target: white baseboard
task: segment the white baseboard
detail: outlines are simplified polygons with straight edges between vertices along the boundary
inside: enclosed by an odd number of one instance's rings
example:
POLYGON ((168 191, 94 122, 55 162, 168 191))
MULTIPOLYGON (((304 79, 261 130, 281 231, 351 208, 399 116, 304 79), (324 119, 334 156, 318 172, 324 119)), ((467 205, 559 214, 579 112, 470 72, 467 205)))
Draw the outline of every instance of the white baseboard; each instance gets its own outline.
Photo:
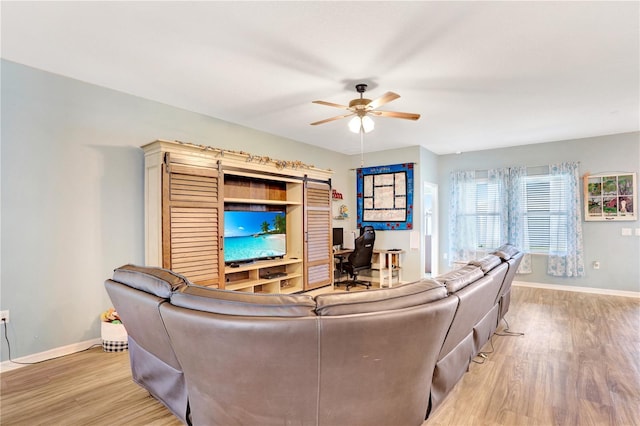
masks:
POLYGON ((514 279, 512 285, 516 286, 540 288, 553 290, 578 292, 587 293, 616 296, 640 298, 640 292, 608 289, 568 286, 564 285, 550 284, 532 282, 516 281, 514 279))
MULTIPOLYGON (((87 349, 95 345, 102 345, 101 337, 64 346, 14 359, 14 361, 22 363, 35 363, 67 355, 87 349)), ((4 361, 0 363, 0 373, 2 373, 26 366, 25 364, 20 364, 10 361, 4 361)))

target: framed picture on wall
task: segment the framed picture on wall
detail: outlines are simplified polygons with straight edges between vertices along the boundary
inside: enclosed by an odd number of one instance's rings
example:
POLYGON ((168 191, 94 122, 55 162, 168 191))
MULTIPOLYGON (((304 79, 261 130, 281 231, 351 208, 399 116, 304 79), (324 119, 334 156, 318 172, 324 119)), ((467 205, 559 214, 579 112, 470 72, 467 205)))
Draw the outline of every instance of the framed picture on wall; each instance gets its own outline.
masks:
POLYGON ((379 230, 413 230, 413 177, 414 163, 392 165, 363 168, 357 169, 357 227, 372 226, 379 230))
POLYGON ((586 221, 632 221, 637 220, 637 184, 636 173, 601 173, 603 174, 584 175, 584 215, 586 221))

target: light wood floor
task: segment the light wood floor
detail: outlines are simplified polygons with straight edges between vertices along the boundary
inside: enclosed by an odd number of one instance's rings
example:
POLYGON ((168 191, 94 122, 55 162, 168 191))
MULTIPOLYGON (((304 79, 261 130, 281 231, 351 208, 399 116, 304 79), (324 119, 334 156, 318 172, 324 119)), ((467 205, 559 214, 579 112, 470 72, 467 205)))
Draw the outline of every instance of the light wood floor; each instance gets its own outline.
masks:
MULTIPOLYGON (((524 332, 524 337, 493 337, 494 350, 482 365, 474 363, 442 405, 422 426, 503 425, 640 425, 640 299, 515 287, 510 312, 506 315, 512 330, 524 332)), ((134 425, 177 425, 182 424, 159 403, 130 380, 128 353, 106 353, 97 348, 88 351, 1 374, 0 421, 1 425, 95 425, 99 424, 134 425)), ((490 351, 492 345, 487 345, 483 350, 490 351)))
MULTIPOLYGON (((518 287, 512 289, 512 305, 506 317, 513 331, 525 332, 521 337, 493 337, 494 350, 483 365, 473 364, 439 409, 425 422, 425 426, 458 425, 640 425, 640 299, 518 287)), ((489 344, 482 350, 491 350, 489 344)))

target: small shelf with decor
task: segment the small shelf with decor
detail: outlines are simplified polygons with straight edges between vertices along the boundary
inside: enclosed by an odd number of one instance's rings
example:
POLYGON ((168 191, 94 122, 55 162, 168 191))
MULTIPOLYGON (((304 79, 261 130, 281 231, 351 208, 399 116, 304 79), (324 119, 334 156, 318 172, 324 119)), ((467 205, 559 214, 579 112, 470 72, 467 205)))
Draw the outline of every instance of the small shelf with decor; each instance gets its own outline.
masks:
POLYGON ((372 260, 372 270, 379 270, 380 287, 392 287, 394 283, 398 284, 402 284, 402 267, 401 260, 405 252, 404 250, 384 249, 374 249, 372 260))
MULTIPOLYGON (((347 220, 349 217, 348 212, 348 208, 345 204, 341 204, 338 208, 338 214, 333 216, 333 220, 347 220)), ((343 195, 339 192, 334 189, 332 191, 332 202, 343 202, 343 195)))

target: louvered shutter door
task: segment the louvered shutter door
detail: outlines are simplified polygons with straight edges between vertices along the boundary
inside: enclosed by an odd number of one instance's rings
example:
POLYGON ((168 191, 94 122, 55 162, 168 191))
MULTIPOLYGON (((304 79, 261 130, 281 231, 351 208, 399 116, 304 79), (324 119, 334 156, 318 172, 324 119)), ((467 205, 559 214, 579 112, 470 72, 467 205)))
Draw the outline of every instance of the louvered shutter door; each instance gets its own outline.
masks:
POLYGON ((305 291, 330 284, 332 271, 331 228, 331 189, 329 184, 306 181, 305 186, 305 270, 305 291))
POLYGON ((167 157, 163 179, 163 267, 183 275, 196 284, 208 286, 219 286, 221 281, 220 277, 224 266, 219 242, 223 207, 223 201, 219 192, 221 179, 221 175, 216 168, 171 162, 171 157, 167 157))

